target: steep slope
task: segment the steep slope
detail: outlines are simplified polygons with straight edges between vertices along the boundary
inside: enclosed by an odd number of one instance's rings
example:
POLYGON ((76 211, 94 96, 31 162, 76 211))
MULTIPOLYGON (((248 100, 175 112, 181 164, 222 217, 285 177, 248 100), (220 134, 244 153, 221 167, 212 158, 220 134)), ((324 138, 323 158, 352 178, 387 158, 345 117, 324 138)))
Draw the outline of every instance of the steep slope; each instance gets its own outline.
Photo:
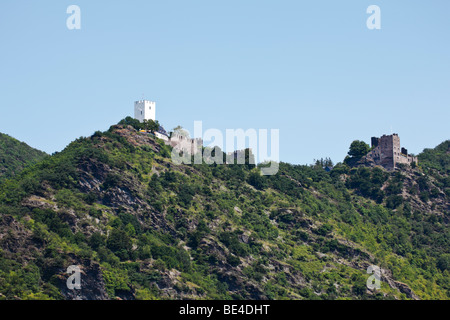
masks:
POLYGON ((106 132, 97 132, 91 137, 77 139, 64 150, 21 172, 17 177, 0 185, 0 297, 8 299, 115 299, 180 299, 187 298, 230 299, 446 299, 450 298, 449 273, 448 187, 444 173, 437 172, 441 180, 426 175, 426 184, 418 182, 424 174, 424 168, 408 168, 391 173, 375 168, 351 168, 340 164, 328 173, 320 167, 298 166, 281 163, 278 175, 262 177, 253 165, 174 165, 170 158, 170 149, 161 141, 126 125, 115 125, 106 132), (382 287, 378 291, 366 289, 367 269, 372 264, 382 268, 382 287), (79 265, 82 271, 81 290, 71 290, 66 287, 67 269, 71 265, 79 265), (430 191, 428 199, 419 196, 425 189, 430 191))
POLYGON ((15 139, 5 134, 0 133, 0 182, 15 175, 26 167, 35 163, 45 158, 47 154, 43 152, 30 147, 26 144, 15 139))
POLYGON ((435 170, 443 174, 449 174, 450 170, 450 139, 438 145, 438 146, 433 149, 426 149, 420 154, 418 156, 420 163, 428 169, 435 170))

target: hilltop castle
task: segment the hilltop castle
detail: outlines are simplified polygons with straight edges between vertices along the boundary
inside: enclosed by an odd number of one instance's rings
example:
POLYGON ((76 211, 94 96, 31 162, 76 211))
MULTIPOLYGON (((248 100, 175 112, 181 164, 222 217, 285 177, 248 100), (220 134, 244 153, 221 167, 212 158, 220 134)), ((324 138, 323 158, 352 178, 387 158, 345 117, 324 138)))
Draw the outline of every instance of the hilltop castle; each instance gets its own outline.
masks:
POLYGON ((394 134, 390 135, 384 135, 379 138, 377 137, 372 137, 371 142, 372 150, 364 157, 366 161, 371 162, 375 165, 379 165, 383 167, 388 170, 394 170, 398 164, 407 164, 411 165, 414 161, 415 164, 419 163, 417 157, 408 154, 408 150, 400 146, 400 139, 398 134, 394 134))
MULTIPOLYGON (((161 125, 158 130, 154 133, 156 137, 163 140, 165 144, 170 146, 184 153, 194 155, 198 152, 201 152, 201 147, 203 143, 202 139, 200 138, 191 139, 184 136, 173 133, 170 136, 161 125)), ((156 121, 156 103, 152 101, 144 100, 140 100, 134 102, 134 118, 142 122, 145 120, 151 120, 156 121)))
POLYGON ((135 101, 134 106, 134 118, 142 122, 145 120, 151 120, 155 121, 156 119, 156 103, 151 101, 145 100, 138 100, 140 101, 135 101))

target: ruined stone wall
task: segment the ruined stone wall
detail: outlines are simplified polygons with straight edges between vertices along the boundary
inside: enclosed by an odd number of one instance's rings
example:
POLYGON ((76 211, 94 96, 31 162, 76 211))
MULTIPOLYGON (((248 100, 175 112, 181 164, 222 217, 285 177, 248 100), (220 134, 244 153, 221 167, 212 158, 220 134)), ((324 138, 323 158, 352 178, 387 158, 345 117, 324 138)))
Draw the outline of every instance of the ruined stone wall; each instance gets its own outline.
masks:
POLYGON ((367 154, 366 158, 372 161, 377 165, 383 166, 386 170, 393 170, 397 164, 410 164, 413 162, 418 163, 417 157, 414 157, 408 154, 406 148, 401 148, 400 139, 398 134, 394 134, 390 135, 384 135, 380 138, 372 137, 371 141, 373 149, 367 154))
POLYGON ((202 147, 203 143, 202 139, 198 138, 194 139, 187 138, 184 136, 173 134, 169 141, 165 141, 165 143, 178 150, 193 155, 197 154, 198 152, 202 152, 202 147))
POLYGON ((380 165, 389 170, 393 170, 395 165, 394 160, 394 150, 396 146, 394 142, 393 136, 389 136, 383 135, 384 136, 380 137, 379 143, 380 151, 380 165))
POLYGON ((226 155, 226 163, 229 164, 245 164, 246 162, 246 156, 248 156, 248 160, 249 160, 247 164, 255 164, 255 158, 252 151, 252 148, 250 148, 246 149, 236 150, 232 152, 228 152, 226 155))

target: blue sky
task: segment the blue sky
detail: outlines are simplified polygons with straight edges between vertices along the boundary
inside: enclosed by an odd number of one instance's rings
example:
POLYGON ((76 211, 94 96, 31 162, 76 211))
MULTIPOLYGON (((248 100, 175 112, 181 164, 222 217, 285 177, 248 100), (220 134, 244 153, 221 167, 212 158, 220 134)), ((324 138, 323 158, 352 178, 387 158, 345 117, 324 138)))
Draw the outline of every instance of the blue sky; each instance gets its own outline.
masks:
POLYGON ((194 120, 203 120, 203 129, 280 129, 280 160, 296 164, 312 163, 313 159, 330 156, 334 162, 342 161, 354 139, 370 142, 370 137, 394 132, 400 134, 401 142, 410 152, 417 153, 450 138, 450 1, 383 1, 379 0, 307 1, 264 0, 120 1, 45 1, 1 0, 0 5, 0 131, 49 153, 59 151, 79 136, 87 136, 98 130, 106 130, 127 115, 133 115, 133 102, 144 97, 157 103, 156 117, 168 130, 180 124, 192 132, 194 120), (70 30, 66 27, 67 7, 74 4, 81 8, 81 30, 70 30), (381 8, 381 30, 368 30, 366 8, 373 3, 381 8))

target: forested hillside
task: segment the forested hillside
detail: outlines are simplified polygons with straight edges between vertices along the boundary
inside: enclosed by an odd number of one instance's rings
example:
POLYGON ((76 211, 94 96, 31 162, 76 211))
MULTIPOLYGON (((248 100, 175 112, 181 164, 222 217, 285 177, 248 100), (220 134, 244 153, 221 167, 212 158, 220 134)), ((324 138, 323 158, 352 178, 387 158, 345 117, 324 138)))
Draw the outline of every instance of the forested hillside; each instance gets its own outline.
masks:
POLYGON ((280 163, 280 171, 275 176, 262 176, 254 165, 175 165, 170 160, 170 148, 150 134, 142 133, 130 126, 120 124, 86 138, 77 139, 64 150, 24 170, 17 176, 0 184, 0 298, 9 299, 197 299, 450 299, 450 293, 449 170, 449 142, 421 153, 418 168, 405 167, 391 173, 379 168, 353 168, 339 163, 328 173, 321 165, 305 166, 280 163), (83 271, 80 290, 68 290, 66 268, 71 265, 79 265, 83 271), (367 290, 367 269, 371 264, 382 268, 381 290, 367 290))
POLYGON ((36 149, 32 148, 26 144, 15 139, 5 134, 0 133, 0 182, 15 175, 15 174, 19 172, 26 167, 35 163, 43 159, 47 154, 36 149))

